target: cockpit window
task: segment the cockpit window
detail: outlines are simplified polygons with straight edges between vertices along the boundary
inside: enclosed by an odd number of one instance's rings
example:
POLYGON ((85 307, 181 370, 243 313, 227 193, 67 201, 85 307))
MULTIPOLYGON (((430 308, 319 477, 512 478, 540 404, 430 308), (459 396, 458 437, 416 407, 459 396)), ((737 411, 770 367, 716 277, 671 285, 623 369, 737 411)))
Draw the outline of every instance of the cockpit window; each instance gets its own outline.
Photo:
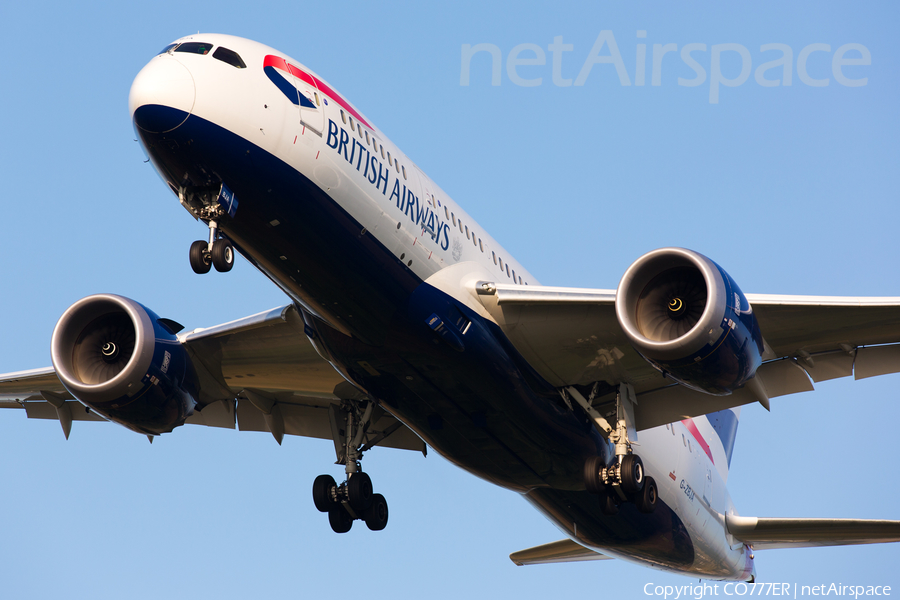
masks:
POLYGON ((194 42, 181 43, 174 51, 176 52, 193 53, 203 55, 207 55, 214 45, 208 43, 194 42))
POLYGON ((219 60, 227 63, 239 69, 246 68, 245 64, 239 55, 233 51, 223 47, 218 47, 213 54, 213 57, 219 60))
POLYGON ((165 48, 159 52, 158 55, 164 54, 169 52, 179 44, 177 43, 173 43, 168 45, 165 48))

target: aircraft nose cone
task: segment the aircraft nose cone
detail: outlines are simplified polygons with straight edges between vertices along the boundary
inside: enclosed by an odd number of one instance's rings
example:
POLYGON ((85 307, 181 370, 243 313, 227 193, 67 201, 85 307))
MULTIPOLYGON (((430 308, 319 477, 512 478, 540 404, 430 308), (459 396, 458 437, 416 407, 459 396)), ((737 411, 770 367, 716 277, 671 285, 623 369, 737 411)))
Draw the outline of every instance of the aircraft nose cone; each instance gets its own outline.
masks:
POLYGON ((195 101, 195 85, 190 71, 176 59, 168 55, 160 55, 151 60, 137 75, 131 87, 129 98, 129 108, 136 126, 146 131, 154 133, 163 133, 173 130, 183 123, 190 115, 195 101))

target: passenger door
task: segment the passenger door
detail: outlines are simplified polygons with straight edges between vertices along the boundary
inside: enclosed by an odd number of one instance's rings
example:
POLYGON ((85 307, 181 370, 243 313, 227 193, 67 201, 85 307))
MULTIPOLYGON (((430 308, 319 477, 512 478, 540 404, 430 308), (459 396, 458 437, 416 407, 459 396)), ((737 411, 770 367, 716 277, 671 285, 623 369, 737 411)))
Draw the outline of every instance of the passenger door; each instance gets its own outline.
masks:
POLYGON ((293 66, 291 70, 295 84, 300 93, 300 124, 308 128, 318 135, 322 135, 324 124, 323 96, 317 87, 314 78, 309 74, 293 66))

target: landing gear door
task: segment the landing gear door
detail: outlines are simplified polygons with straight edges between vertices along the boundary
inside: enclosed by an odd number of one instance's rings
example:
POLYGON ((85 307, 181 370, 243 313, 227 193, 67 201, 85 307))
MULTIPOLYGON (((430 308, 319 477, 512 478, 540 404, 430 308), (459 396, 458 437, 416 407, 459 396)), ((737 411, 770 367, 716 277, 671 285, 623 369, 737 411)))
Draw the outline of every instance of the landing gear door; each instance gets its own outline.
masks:
POLYGON ((291 69, 296 86, 300 93, 300 121, 302 125, 321 137, 324 124, 323 96, 316 86, 315 80, 307 73, 295 67, 291 69))

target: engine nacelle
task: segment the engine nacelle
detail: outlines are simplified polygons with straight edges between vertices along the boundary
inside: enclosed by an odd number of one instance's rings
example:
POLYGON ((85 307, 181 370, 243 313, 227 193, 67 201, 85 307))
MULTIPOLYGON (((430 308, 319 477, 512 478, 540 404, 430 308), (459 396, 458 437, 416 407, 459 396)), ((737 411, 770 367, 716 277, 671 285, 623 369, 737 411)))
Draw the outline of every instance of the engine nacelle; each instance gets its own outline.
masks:
POLYGON ((54 329, 51 346, 52 361, 58 377, 68 391, 81 402, 102 416, 140 433, 161 434, 183 424, 195 407, 198 391, 196 372, 183 346, 157 315, 139 303, 117 295, 100 294, 83 298, 67 309, 54 329))
POLYGON ((748 301, 732 278, 717 264, 701 254, 681 248, 664 248, 647 253, 632 264, 624 275, 617 290, 616 311, 619 324, 637 351, 656 367, 685 386, 715 395, 726 395, 739 388, 755 375, 764 349, 761 333, 748 301))

